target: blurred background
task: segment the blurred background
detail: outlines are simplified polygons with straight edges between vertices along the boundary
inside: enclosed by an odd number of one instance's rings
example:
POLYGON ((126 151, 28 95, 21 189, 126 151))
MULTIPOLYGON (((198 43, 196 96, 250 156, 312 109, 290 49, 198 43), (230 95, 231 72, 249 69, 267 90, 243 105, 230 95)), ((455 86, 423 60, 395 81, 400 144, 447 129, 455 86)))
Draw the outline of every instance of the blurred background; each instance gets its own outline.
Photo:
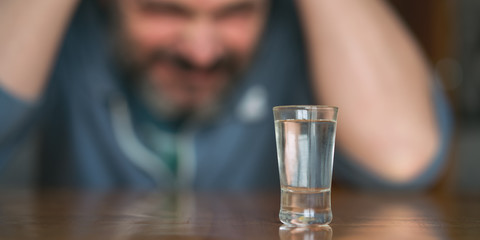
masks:
MULTIPOLYGON (((418 40, 434 70, 440 78, 454 110, 456 129, 451 149, 450 162, 448 169, 445 173, 438 188, 455 191, 480 193, 480 60, 480 0, 388 0, 418 40)), ((9 179, 25 179, 16 182, 27 182, 32 180, 27 177, 21 176, 12 171, 0 176, 0 186, 9 179)), ((24 166, 30 165, 17 160, 17 165, 24 170, 24 166)), ((34 174, 28 174, 34 169, 27 169, 26 175, 31 176, 34 174)), ((19 159, 34 159, 27 156, 19 159)))
POLYGON ((456 130, 454 137, 450 159, 450 165, 440 185, 448 190, 466 192, 480 192, 480 67, 480 0, 424 0, 420 1, 408 0, 389 0, 419 41, 437 74, 439 75, 454 109, 456 130))

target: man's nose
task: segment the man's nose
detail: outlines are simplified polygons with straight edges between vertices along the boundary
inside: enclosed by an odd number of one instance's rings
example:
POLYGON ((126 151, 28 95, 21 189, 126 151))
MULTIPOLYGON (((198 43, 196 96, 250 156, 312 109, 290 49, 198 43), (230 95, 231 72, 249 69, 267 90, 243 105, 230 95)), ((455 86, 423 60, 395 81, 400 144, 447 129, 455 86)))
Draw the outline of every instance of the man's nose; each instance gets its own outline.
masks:
POLYGON ((181 54, 197 67, 204 68, 210 67, 213 64, 222 56, 223 52, 222 46, 217 32, 213 23, 212 23, 207 20, 198 20, 190 25, 185 32, 184 37, 179 45, 181 54))

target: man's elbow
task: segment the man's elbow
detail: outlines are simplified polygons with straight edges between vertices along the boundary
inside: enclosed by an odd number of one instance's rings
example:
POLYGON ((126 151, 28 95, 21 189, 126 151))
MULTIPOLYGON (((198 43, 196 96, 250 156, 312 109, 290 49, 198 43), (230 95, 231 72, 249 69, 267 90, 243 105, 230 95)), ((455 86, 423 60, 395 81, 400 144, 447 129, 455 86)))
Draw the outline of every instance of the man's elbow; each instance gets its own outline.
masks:
POLYGON ((438 140, 432 140, 416 146, 410 146, 398 147, 387 155, 389 156, 384 156, 385 162, 382 168, 375 169, 377 175, 389 183, 397 185, 409 185, 416 180, 422 177, 434 162, 438 151, 439 145, 438 140))

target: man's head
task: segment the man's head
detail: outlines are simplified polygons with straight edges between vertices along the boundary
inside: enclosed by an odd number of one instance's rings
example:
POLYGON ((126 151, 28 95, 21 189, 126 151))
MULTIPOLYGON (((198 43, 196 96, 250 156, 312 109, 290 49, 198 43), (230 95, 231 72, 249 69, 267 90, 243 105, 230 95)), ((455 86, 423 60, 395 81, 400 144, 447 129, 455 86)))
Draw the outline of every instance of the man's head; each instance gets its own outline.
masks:
POLYGON ((145 90, 145 94, 150 96, 150 105, 158 105, 156 110, 172 111, 176 114, 194 111, 211 104, 219 98, 231 85, 234 78, 246 67, 254 52, 265 22, 268 9, 268 0, 119 0, 115 2, 117 29, 115 34, 123 53, 122 61, 127 63, 126 67, 133 71, 136 76, 139 85, 145 90))

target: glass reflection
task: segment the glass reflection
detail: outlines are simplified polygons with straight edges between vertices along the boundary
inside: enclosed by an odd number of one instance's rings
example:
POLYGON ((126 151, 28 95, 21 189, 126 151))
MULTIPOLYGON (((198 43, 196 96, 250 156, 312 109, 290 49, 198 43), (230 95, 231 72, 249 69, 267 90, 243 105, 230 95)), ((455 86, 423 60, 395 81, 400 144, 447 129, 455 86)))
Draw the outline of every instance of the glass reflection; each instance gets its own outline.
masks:
POLYGON ((333 235, 333 229, 329 226, 319 226, 301 227, 297 227, 282 225, 279 229, 279 235, 281 240, 331 240, 333 235))

